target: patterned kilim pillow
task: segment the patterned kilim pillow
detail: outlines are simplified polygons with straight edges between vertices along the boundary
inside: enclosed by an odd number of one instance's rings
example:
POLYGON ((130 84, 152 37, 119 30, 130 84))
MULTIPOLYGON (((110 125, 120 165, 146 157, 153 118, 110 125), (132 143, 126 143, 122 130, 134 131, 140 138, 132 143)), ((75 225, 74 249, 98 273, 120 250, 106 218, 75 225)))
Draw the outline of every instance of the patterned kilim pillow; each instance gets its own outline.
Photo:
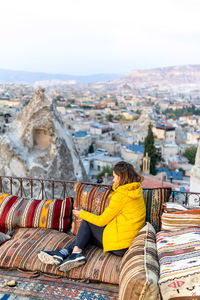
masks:
MULTIPOLYGON (((74 206, 78 209, 83 209, 98 215, 102 214, 105 209, 108 205, 110 201, 109 195, 110 195, 112 191, 108 188, 104 187, 91 185, 80 183, 75 183, 74 188, 74 206)), ((80 224, 81 220, 74 216, 73 217, 71 232, 75 235, 77 234, 80 224)))
POLYGON ((171 232, 161 231, 157 234, 157 249, 160 266, 160 276, 159 283, 162 296, 162 300, 175 299, 192 299, 200 299, 200 227, 192 227, 194 228, 189 228, 175 231, 171 232))
POLYGON ((150 300, 154 300, 159 299, 159 289, 158 285, 159 267, 157 258, 156 245, 156 234, 154 229, 150 223, 147 223, 139 232, 134 239, 131 245, 123 257, 121 262, 119 284, 119 300, 146 299, 150 300))
POLYGON ((4 232, 11 230, 17 227, 41 227, 48 228, 57 229, 61 231, 67 231, 71 224, 72 198, 59 199, 53 200, 43 200, 27 199, 12 195, 2 194, 0 197, 0 230, 4 232))
POLYGON ((145 191, 144 195, 144 199, 146 204, 146 210, 147 208, 146 215, 146 221, 150 223, 151 223, 157 233, 160 230, 161 226, 161 217, 163 210, 163 204, 168 201, 171 194, 171 188, 156 188, 154 189, 150 189, 145 191))
POLYGON ((161 228, 162 226, 162 230, 166 230, 175 231, 181 229, 190 227, 195 226, 200 226, 200 209, 198 210, 191 210, 175 212, 168 213, 164 212, 161 219, 162 223, 161 228))
POLYGON ((8 241, 1 246, 0 257, 0 267, 5 268, 16 269, 16 268, 27 271, 42 272, 54 275, 57 275, 73 279, 82 279, 89 280, 87 279, 115 284, 119 284, 119 268, 121 257, 109 253, 103 254, 103 250, 93 246, 88 246, 84 252, 87 260, 86 264, 80 267, 73 269, 67 273, 59 272, 54 265, 43 264, 37 257, 38 251, 43 250, 50 250, 61 249, 69 244, 75 237, 59 231, 45 228, 18 228, 11 240, 8 241))
POLYGON ((0 246, 2 244, 11 238, 10 236, 4 233, 0 232, 0 246))

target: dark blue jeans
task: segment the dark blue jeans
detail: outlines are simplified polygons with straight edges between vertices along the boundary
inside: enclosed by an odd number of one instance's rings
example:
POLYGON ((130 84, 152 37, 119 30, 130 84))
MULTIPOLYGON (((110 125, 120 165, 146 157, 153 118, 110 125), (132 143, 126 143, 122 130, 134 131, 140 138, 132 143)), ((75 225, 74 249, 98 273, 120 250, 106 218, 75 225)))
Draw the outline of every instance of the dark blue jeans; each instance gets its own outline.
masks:
MULTIPOLYGON (((70 243, 66 248, 69 252, 70 253, 72 252, 74 247, 76 246, 81 249, 84 250, 89 243, 95 245, 100 248, 103 249, 102 241, 103 233, 105 227, 100 227, 92 224, 84 220, 83 219, 80 226, 75 240, 70 243)), ((118 256, 123 256, 125 252, 126 252, 128 248, 124 248, 126 249, 123 249, 111 251, 110 252, 118 256)))

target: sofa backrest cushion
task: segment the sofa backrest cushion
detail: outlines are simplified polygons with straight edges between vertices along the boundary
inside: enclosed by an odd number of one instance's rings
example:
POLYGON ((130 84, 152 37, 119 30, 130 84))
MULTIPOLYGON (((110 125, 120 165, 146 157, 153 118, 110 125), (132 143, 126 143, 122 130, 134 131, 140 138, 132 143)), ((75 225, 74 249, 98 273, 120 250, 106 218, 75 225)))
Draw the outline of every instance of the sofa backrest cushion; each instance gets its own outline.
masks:
POLYGON ((195 209, 197 210, 190 210, 174 212, 163 212, 161 220, 162 224, 161 225, 161 229, 164 230, 175 231, 181 229, 190 227, 195 226, 200 226, 200 209, 195 209))
POLYGON ((40 272, 79 280, 92 280, 101 282, 105 282, 113 284, 119 284, 119 268, 121 257, 108 253, 104 254, 100 248, 90 245, 86 248, 84 254, 86 257, 87 263, 81 267, 75 268, 66 273, 61 272, 57 270, 56 266, 48 264, 42 263, 39 259, 37 255, 40 250, 50 250, 61 249, 67 246, 75 237, 66 233, 55 230, 44 228, 18 228, 11 240, 8 241, 1 246, 0 257, 0 267, 3 268, 18 269, 26 271, 40 272))
POLYGON ((135 237, 131 245, 125 254, 122 259, 120 268, 119 289, 119 300, 146 299, 150 300, 154 300, 159 299, 159 291, 158 282, 159 272, 159 268, 156 249, 156 234, 154 229, 150 223, 147 223, 139 232, 135 237))
POLYGON ((156 232, 160 231, 161 227, 161 217, 163 210, 163 204, 168 201, 171 194, 171 188, 165 188, 158 188, 146 190, 144 193, 144 198, 146 205, 146 221, 152 224, 156 232))
POLYGON ((28 199, 17 196, 5 194, 0 194, 0 231, 5 232, 13 229, 17 227, 25 227, 29 228, 32 227, 34 228, 39 227, 55 229, 62 231, 66 231, 70 228, 71 224, 72 207, 73 203, 73 199, 69 197, 64 199, 48 200, 42 200, 28 199))
MULTIPOLYGON (((110 189, 105 187, 86 184, 80 183, 82 182, 76 182, 74 186, 74 207, 88 211, 98 215, 102 214, 105 209, 108 205, 110 201, 110 197, 109 196, 112 192, 110 189)), ((73 217, 72 225, 71 230, 71 232, 75 235, 77 234, 80 224, 81 220, 74 216, 73 217)))

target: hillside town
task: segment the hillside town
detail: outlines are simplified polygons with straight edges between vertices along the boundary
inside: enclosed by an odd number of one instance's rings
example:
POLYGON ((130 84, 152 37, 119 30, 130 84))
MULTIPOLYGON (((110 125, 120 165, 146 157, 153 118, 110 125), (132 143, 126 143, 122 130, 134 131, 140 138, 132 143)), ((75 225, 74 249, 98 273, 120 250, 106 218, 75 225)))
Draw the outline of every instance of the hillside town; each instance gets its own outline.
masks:
MULTIPOLYGON (((182 87, 174 85, 173 89, 166 86, 136 85, 124 80, 109 81, 82 85, 70 82, 61 85, 58 81, 48 86, 45 81, 45 94, 52 98, 63 122, 63 127, 70 133, 90 181, 95 182, 111 183, 109 172, 118 161, 124 160, 133 164, 137 170, 145 175, 146 187, 169 186, 182 190, 190 190, 190 175, 194 163, 184 154, 189 149, 197 150, 200 134, 200 113, 199 90, 197 85, 186 85, 182 87), (144 149, 145 139, 148 134, 149 125, 151 126, 154 138, 154 143, 156 150, 156 174, 151 175, 149 164, 150 158, 144 149)), ((1 115, 0 130, 1 138, 7 131, 10 124, 33 97, 37 87, 26 84, 2 84, 0 86, 0 99, 1 115)))

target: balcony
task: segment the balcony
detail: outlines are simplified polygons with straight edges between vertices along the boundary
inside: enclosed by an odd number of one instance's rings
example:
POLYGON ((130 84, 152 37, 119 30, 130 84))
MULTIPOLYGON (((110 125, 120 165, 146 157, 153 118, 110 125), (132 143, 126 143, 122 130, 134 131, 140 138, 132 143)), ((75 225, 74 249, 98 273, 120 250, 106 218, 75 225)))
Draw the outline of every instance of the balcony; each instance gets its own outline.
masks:
MULTIPOLYGON (((27 198, 44 199, 51 199, 64 198, 69 196, 73 196, 74 191, 73 187, 75 182, 67 180, 59 180, 35 178, 18 177, 6 176, 0 176, 0 193, 14 194, 18 196, 27 198)), ((183 204, 187 206, 200 206, 200 193, 189 192, 179 191, 172 190, 171 195, 169 201, 172 202, 178 202, 183 204)), ((98 186, 100 184, 92 183, 88 183, 86 184, 98 186)), ((109 185, 101 184, 101 186, 109 187, 111 189, 113 188, 109 185)), ((144 190, 149 190, 149 188, 144 190)))

